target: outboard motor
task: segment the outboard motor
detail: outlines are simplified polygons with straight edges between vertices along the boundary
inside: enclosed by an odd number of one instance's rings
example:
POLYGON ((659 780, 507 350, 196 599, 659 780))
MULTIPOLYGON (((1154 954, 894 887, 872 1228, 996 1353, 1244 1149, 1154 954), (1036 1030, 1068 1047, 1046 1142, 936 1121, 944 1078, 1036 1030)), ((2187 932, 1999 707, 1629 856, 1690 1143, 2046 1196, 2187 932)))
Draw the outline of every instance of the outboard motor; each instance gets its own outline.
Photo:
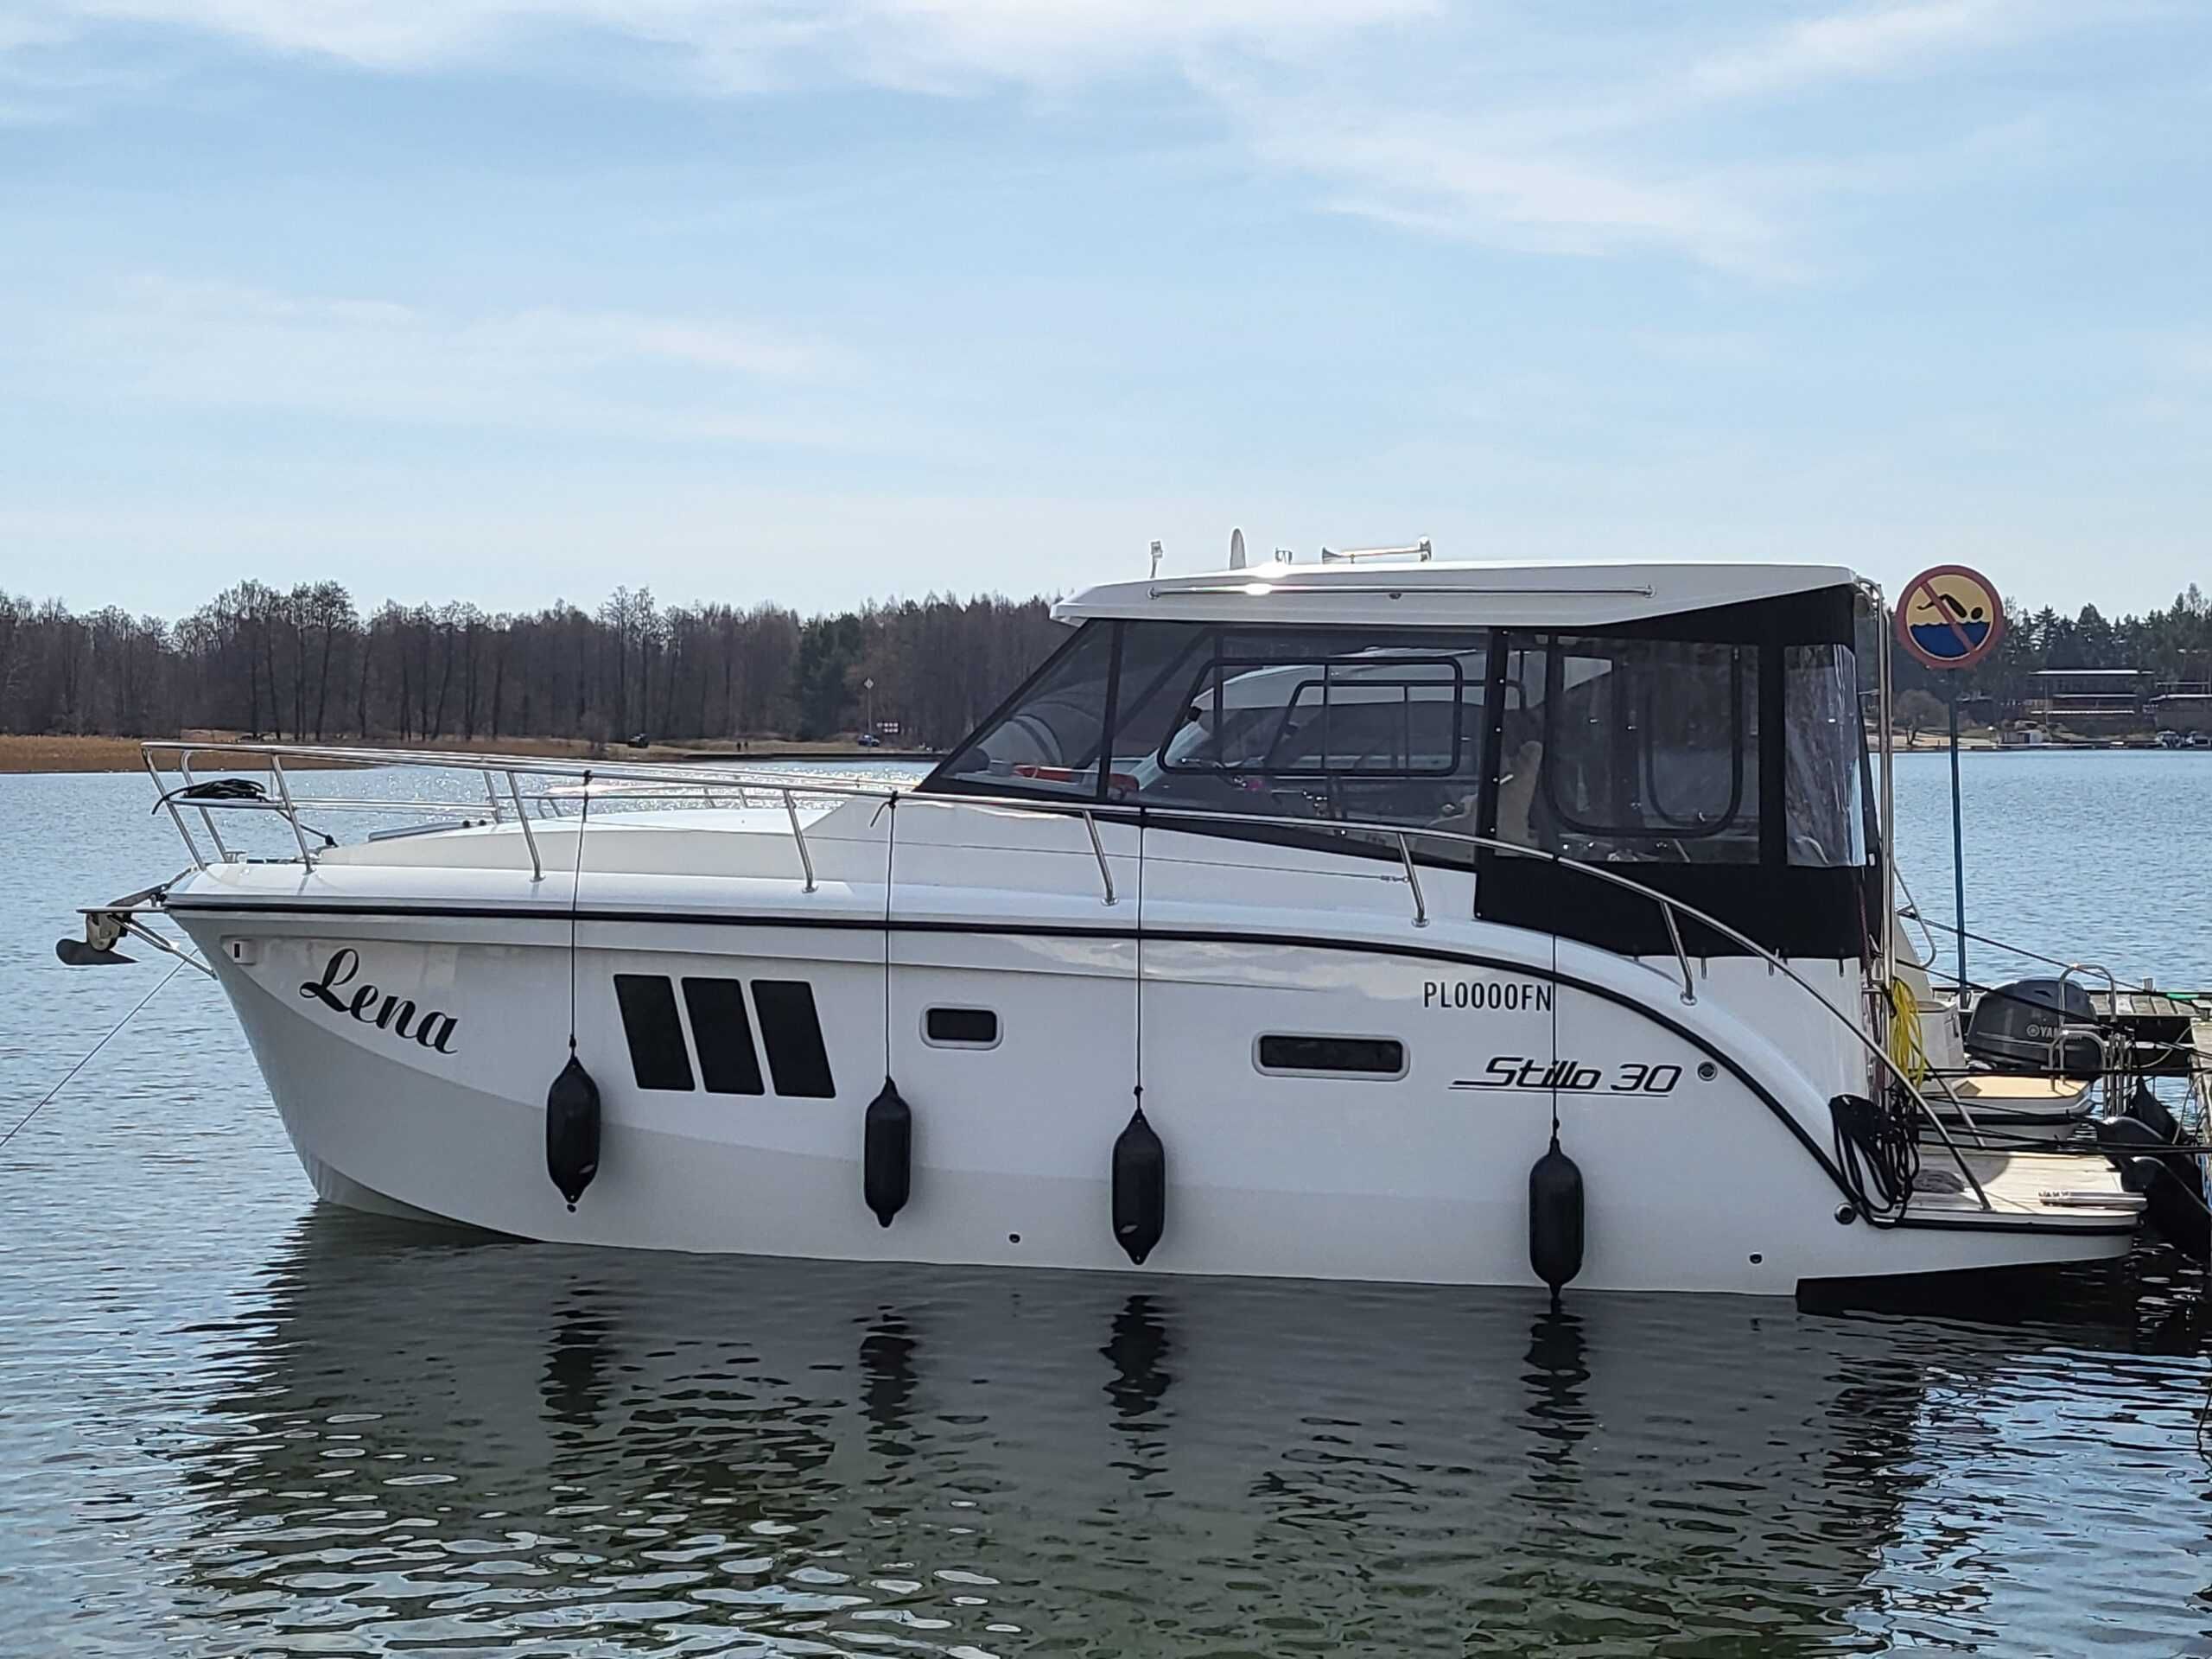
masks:
POLYGON ((1962 1039, 1967 1054, 2004 1071, 2043 1073, 2053 1071, 2068 1077, 2094 1079, 2102 1074, 2104 1055, 2101 1039, 2094 1029, 2095 1015, 2088 991, 2075 982, 2055 978, 2031 978, 2014 982, 1984 993, 1974 1005, 1962 1039))

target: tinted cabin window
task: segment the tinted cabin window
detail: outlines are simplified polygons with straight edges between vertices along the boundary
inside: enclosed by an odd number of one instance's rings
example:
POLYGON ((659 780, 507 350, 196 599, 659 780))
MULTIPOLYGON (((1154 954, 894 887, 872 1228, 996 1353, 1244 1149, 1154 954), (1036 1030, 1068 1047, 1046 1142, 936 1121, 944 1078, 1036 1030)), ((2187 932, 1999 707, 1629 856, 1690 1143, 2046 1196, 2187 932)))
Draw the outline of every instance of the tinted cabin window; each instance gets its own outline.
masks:
POLYGON ((1407 1070, 1404 1044, 1389 1039, 1305 1035, 1275 1034, 1260 1037, 1255 1049, 1258 1069, 1268 1072, 1359 1076, 1389 1078, 1402 1077, 1407 1070))
POLYGON ((1757 863, 1761 854, 1758 761, 1758 646, 1634 639, 1554 637, 1515 650, 1508 661, 1497 833, 1503 839, 1591 861, 1646 861, 1685 863, 1757 863))
POLYGON ((615 975, 614 985, 637 1086, 644 1090, 687 1091, 694 1088, 693 1076, 672 987, 668 977, 658 976, 615 975))
POLYGON ((1486 736, 1487 632, 1404 629, 1266 629, 1128 623, 1106 792, 1108 800, 1326 821, 1357 818, 1473 831, 1486 736))
MULTIPOLYGON (((1849 700, 1853 590, 1839 585, 1623 621, 1608 632, 1127 620, 1091 621, 921 786, 1160 808, 1148 828, 1190 828, 1167 809, 1221 817, 1213 834, 1396 858, 1396 835, 1346 827, 1347 821, 1484 835, 1588 862, 1637 861, 1637 875, 1788 954, 1851 957, 1865 949, 1868 783, 1849 700), (1239 817, 1313 821, 1314 825, 1233 823, 1239 817)), ((1478 885, 1478 914, 1642 955, 1672 950, 1660 912, 1648 899, 1525 859, 1478 885)), ((1463 842, 1409 836, 1412 857, 1428 862, 1479 862, 1463 842)), ((1694 954, 1732 954, 1742 949, 1720 933, 1692 929, 1694 954)))
POLYGON ((1457 769, 1466 736, 1464 678, 1456 662, 1393 652, 1374 652, 1291 663, 1223 656, 1194 688, 1181 723, 1159 755, 1165 768, 1184 772, 1211 771, 1290 777, 1448 775, 1457 769))
POLYGON ((1785 810, 1788 863, 1802 866, 1860 867, 1867 862, 1866 808, 1861 794, 1865 727, 1859 710, 1855 657, 1849 646, 1825 644, 1787 646, 1783 657, 1783 701, 1785 738, 1785 810))
POLYGON ((995 1046, 999 1039, 999 1018, 994 1011, 982 1008, 938 1007, 927 1009, 925 1018, 925 1037, 930 1044, 944 1046, 987 1047, 995 1046))
POLYGON ((1264 628, 1131 621, 1092 623, 932 775, 926 787, 957 786, 1324 821, 1361 818, 1471 830, 1481 786, 1489 632, 1484 629, 1264 628))
POLYGON ((733 979, 686 977, 683 982, 684 1001, 698 1055, 703 1084, 709 1092, 754 1096, 764 1093, 764 1084, 741 982, 733 979))
POLYGON ((941 765, 931 781, 957 780, 998 792, 1095 796, 1113 655, 1112 625, 1091 622, 994 717, 941 765))
POLYGON ((775 1091, 783 1096, 833 1097, 834 1085, 811 986, 805 981, 755 980, 751 987, 775 1091))

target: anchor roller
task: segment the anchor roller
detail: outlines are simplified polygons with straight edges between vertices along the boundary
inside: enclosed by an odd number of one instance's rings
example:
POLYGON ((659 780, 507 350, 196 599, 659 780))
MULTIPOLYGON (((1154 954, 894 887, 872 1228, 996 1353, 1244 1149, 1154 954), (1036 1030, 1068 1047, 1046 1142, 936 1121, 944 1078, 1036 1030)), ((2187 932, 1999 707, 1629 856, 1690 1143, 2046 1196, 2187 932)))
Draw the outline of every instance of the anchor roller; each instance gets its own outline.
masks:
POLYGON ((864 1113, 863 1193, 865 1203, 885 1229, 908 1201, 911 1191, 912 1110, 887 1075, 883 1086, 864 1113))
POLYGON ((546 1154, 548 1173, 571 1211, 596 1174, 599 1164, 601 1116, 600 1093, 593 1079, 573 1052, 549 1090, 546 1113, 546 1154))

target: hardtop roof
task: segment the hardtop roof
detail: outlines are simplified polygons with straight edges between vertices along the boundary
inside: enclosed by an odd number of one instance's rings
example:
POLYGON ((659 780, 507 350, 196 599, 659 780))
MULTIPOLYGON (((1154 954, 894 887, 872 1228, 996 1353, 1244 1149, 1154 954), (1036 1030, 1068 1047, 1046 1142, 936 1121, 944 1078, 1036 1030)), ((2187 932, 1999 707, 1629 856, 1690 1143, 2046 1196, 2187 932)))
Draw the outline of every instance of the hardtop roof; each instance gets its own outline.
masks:
POLYGON ((1083 590, 1053 606, 1054 620, 1071 624, 1102 618, 1324 626, 1592 627, 1858 584, 1860 579, 1847 568, 1834 565, 1704 562, 1563 562, 1264 563, 1244 569, 1105 583, 1083 590))

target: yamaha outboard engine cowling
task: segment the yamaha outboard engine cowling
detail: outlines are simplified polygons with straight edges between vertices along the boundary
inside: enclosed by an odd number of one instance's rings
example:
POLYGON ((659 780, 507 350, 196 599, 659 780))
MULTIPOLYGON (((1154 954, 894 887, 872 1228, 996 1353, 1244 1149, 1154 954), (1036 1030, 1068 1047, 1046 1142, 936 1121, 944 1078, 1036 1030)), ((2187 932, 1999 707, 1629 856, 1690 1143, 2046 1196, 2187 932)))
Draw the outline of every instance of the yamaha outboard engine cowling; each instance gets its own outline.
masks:
POLYGON ((2039 1072, 2054 1071, 2069 1077, 2095 1079, 2103 1071, 2101 1039, 2090 1028, 2096 1020, 2088 993, 2079 984, 2050 977, 2018 980, 1984 993, 1974 1007, 1962 1041, 1968 1054, 2002 1071, 2039 1072))

